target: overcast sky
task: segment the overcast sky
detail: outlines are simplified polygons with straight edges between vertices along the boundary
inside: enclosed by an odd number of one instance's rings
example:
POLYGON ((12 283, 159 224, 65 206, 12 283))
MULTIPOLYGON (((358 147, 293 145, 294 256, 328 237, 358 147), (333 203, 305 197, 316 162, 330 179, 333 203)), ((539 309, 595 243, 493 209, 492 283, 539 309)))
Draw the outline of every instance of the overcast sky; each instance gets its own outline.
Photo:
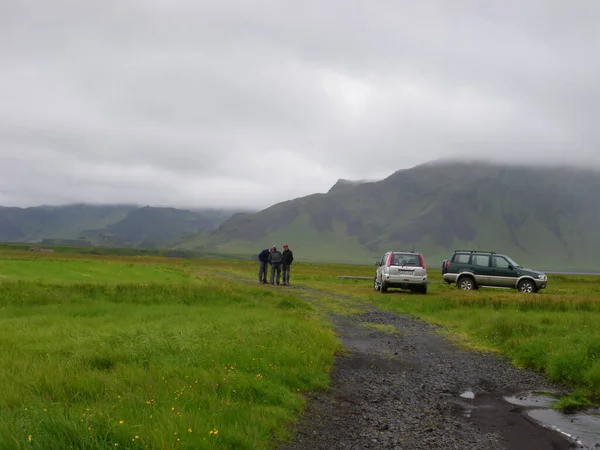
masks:
POLYGON ((361 0, 253 0, 1 0, 0 5, 0 205, 23 206, 77 202, 133 202, 152 205, 261 207, 292 198, 326 190, 338 179, 376 179, 423 162, 459 155, 538 161, 600 163, 600 0, 529 0, 361 0))

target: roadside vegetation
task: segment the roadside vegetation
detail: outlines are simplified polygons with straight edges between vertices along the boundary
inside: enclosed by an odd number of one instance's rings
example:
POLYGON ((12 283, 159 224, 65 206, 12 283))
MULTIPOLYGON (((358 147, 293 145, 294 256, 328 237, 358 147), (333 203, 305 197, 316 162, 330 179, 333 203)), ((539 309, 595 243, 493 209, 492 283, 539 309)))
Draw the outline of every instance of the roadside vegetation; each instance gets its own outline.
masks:
MULTIPOLYGON (((291 282, 367 302, 383 309, 408 314, 443 326, 446 333, 460 344, 478 350, 498 352, 507 355, 516 366, 535 370, 545 374, 550 379, 564 384, 573 390, 573 394, 561 399, 556 406, 563 411, 589 406, 591 402, 600 403, 600 326, 600 276, 588 275, 550 275, 548 288, 536 294, 522 294, 514 290, 484 288, 471 292, 464 292, 442 282, 439 270, 429 268, 430 290, 427 296, 392 289, 386 294, 374 292, 371 280, 338 279, 339 275, 374 277, 375 267, 300 263, 293 268, 291 282)), ((220 270, 234 272, 244 276, 253 276, 254 267, 251 263, 222 261, 220 270)))
MULTIPOLYGON (((291 288, 258 285, 256 263, 250 261, 52 253, 43 254, 12 249, 0 250, 0 439, 4 448, 116 448, 236 448, 271 448, 274 441, 291 437, 291 427, 304 405, 302 393, 327 387, 332 360, 341 347, 325 317, 326 312, 353 314, 360 311, 359 305, 369 303, 386 310, 407 313, 440 325, 462 345, 506 354, 518 366, 535 369, 573 389, 573 395, 562 399, 557 406, 567 411, 600 399, 600 277, 551 275, 548 289, 534 295, 496 289, 462 292, 441 282, 440 272, 430 269, 430 292, 427 296, 394 290, 385 295, 373 291, 372 280, 339 280, 338 275, 374 276, 375 267, 297 263, 292 266, 291 288), (292 285, 302 285, 313 290, 295 290, 292 285)), ((377 331, 389 333, 396 331, 376 324, 363 324, 377 331)))

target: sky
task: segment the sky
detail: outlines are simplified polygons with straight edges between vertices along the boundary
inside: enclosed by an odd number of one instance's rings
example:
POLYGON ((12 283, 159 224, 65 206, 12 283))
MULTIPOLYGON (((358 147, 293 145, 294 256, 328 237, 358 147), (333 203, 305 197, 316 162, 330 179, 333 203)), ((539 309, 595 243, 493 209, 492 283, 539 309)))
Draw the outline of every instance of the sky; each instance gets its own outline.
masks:
POLYGON ((379 0, 375 1, 331 0, 219 0, 1 0, 0 5, 0 206, 29 206, 78 202, 103 203, 132 203, 186 207, 258 208, 317 192, 325 192, 339 179, 381 179, 399 170, 442 158, 475 158, 519 162, 600 166, 600 3, 596 0, 489 0, 379 0))

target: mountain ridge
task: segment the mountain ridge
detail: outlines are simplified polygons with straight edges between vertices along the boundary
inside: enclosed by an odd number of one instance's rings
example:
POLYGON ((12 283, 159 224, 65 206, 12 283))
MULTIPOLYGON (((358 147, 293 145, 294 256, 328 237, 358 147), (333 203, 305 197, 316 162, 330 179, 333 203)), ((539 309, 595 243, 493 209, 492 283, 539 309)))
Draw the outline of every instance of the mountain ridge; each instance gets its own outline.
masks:
POLYGON ((236 212, 235 210, 201 209, 195 211, 166 207, 141 206, 128 204, 122 205, 76 203, 65 205, 45 205, 24 208, 0 206, 0 241, 16 243, 20 242, 52 244, 113 246, 154 248, 171 246, 171 241, 183 235, 212 229, 216 227, 236 212))
POLYGON ((363 263, 372 264, 388 249, 415 249, 424 253, 429 265, 436 265, 457 247, 490 250, 507 253, 521 264, 560 270, 600 270, 600 173, 592 168, 520 165, 472 161, 439 160, 396 171, 381 180, 337 180, 328 191, 277 203, 259 211, 179 208, 131 205, 99 205, 81 204, 21 208, 0 206, 0 242, 75 242, 84 245, 141 247, 199 251, 212 254, 256 254, 260 249, 276 244, 290 243, 299 261, 363 263))
POLYGON ((580 269, 599 266, 596 256, 600 250, 600 198, 600 175, 596 170, 571 167, 538 167, 478 162, 440 161, 399 170, 379 181, 350 185, 276 204, 257 213, 233 216, 215 229, 177 243, 181 248, 199 248, 225 252, 242 249, 249 251, 269 245, 278 239, 296 246, 307 260, 366 262, 375 260, 388 248, 419 248, 433 261, 446 257, 456 247, 503 251, 532 264, 563 269, 573 267, 580 269))

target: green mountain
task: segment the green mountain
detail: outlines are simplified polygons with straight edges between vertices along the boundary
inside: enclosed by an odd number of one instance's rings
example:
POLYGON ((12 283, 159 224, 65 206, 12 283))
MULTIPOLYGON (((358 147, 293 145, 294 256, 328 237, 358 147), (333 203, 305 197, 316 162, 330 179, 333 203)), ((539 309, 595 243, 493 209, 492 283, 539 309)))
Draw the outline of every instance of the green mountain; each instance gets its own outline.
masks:
POLYGON ((298 260, 362 263, 372 264, 388 249, 423 251, 429 265, 437 267, 456 248, 472 248, 507 253, 521 264, 549 270, 599 270, 600 264, 600 173, 589 170, 569 168, 506 166, 482 163, 436 162, 398 171, 383 180, 375 182, 350 182, 342 179, 326 193, 313 195, 277 204, 257 213, 235 214, 215 230, 196 234, 177 241, 177 248, 229 253, 247 252, 253 254, 268 246, 289 243, 298 260))
POLYGON ((129 205, 99 205, 76 204, 61 206, 43 206, 26 208, 0 207, 0 242, 25 242, 50 244, 112 246, 149 248, 170 247, 173 240, 182 236, 216 228, 232 215, 234 211, 208 209, 195 211, 170 208, 129 205))

